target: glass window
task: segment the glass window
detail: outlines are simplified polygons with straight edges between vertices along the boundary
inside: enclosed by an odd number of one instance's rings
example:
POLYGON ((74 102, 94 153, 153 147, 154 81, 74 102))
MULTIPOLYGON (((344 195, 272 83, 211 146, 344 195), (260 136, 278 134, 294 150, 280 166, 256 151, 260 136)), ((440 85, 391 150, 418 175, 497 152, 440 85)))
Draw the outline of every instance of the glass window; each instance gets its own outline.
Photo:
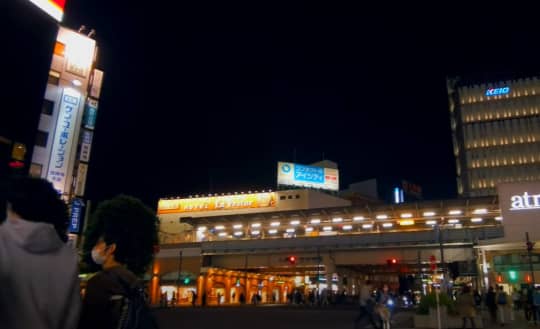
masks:
POLYGON ((44 114, 48 115, 52 115, 54 106, 54 102, 49 100, 45 99, 43 103, 42 104, 42 108, 41 113, 44 114))
POLYGON ((36 136, 36 140, 35 145, 38 146, 42 147, 46 147, 48 138, 48 133, 40 130, 38 130, 36 136))

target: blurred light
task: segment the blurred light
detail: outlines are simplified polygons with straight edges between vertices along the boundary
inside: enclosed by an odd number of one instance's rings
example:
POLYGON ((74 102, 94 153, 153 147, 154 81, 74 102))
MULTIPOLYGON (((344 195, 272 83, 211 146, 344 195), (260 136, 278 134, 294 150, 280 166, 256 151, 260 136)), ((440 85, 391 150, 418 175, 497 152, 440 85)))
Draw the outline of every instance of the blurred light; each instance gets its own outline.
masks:
POLYGON ((460 210, 451 210, 450 212, 449 210, 449 215, 458 215, 462 214, 462 211, 460 210))
POLYGON ((304 230, 307 232, 312 232, 313 231, 313 227, 308 227, 304 230))
POLYGON ((261 223, 253 223, 251 226, 254 228, 258 228, 261 227, 261 223))
POLYGON ((324 228, 323 226, 323 231, 332 231, 332 227, 330 226, 325 226, 324 228))
POLYGON ((403 213, 402 215, 401 213, 401 218, 412 218, 413 215, 410 213, 403 213))
POLYGON ((286 232, 289 233, 294 233, 295 231, 295 229, 293 228, 290 228, 286 229, 286 232))
POLYGON ((207 230, 207 227, 205 226, 199 226, 197 229, 197 231, 202 232, 207 230))
POLYGON ((477 209, 472 212, 475 214, 487 214, 488 212, 488 210, 484 208, 480 209, 477 209))
POLYGON ((502 216, 499 216, 495 217, 495 220, 498 221, 502 221, 503 219, 503 217, 502 216))
POLYGON ((270 225, 273 227, 275 227, 280 226, 280 222, 272 222, 270 225))
POLYGON ((83 84, 82 83, 80 80, 76 79, 73 79, 75 80, 72 80, 72 84, 77 87, 79 87, 83 84))
POLYGON ((218 235, 222 237, 227 235, 227 233, 225 232, 220 232, 218 235))
POLYGON ((289 223, 292 225, 299 225, 300 223, 300 221, 298 220, 293 220, 289 223))
POLYGON ((385 228, 388 228, 393 226, 393 223, 384 223, 381 225, 385 228))
POLYGON ((376 218, 380 220, 383 220, 388 218, 388 216, 384 214, 380 214, 382 215, 377 215, 376 218))
POLYGON ((251 234, 254 235, 259 235, 260 233, 260 231, 258 230, 255 230, 251 231, 251 234))
POLYGON ((244 233, 240 231, 237 231, 233 233, 235 234, 233 235, 238 236, 240 236, 244 233))
POLYGON ((234 230, 235 229, 239 229, 242 228, 243 225, 241 224, 237 224, 233 225, 234 230))
POLYGON ((399 225, 404 226, 408 226, 413 225, 415 224, 414 220, 401 220, 403 221, 399 221, 399 225))
POLYGON ((343 228, 343 230, 352 230, 352 225, 344 225, 343 228))
POLYGON ((431 211, 426 211, 428 212, 424 212, 423 215, 424 217, 428 217, 435 216, 435 212, 431 211))
POLYGON ((360 221, 364 220, 364 217, 362 216, 355 216, 354 218, 353 216, 353 221, 360 221))
POLYGON ((437 221, 435 220, 428 220, 427 222, 426 220, 426 225, 436 225, 437 223, 437 221))
POLYGON ((344 221, 343 220, 343 218, 339 217, 335 217, 337 218, 334 218, 333 217, 332 222, 336 223, 344 221))
POLYGON ((271 229, 267 232, 270 234, 276 234, 277 232, 277 230, 275 229, 271 229))
POLYGON ((373 224, 363 224, 362 227, 364 229, 369 229, 373 227, 373 224))
POLYGON ((319 224, 320 223, 320 219, 312 219, 311 222, 313 224, 319 224))
POLYGON ((471 222, 476 223, 482 222, 484 220, 481 218, 471 218, 471 222))
POLYGON ((214 227, 216 228, 214 229, 219 230, 223 230, 225 228, 224 225, 218 225, 214 227))
POLYGON ((460 222, 459 221, 458 219, 452 219, 448 220, 448 223, 452 224, 456 224, 460 222))

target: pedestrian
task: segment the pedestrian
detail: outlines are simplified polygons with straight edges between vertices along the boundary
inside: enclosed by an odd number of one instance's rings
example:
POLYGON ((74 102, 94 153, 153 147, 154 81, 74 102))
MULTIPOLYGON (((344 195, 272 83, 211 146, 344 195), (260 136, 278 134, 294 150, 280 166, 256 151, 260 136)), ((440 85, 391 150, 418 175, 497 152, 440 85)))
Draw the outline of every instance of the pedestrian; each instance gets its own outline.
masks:
POLYGON ((4 329, 42 328, 69 329, 77 326, 80 310, 80 287, 78 279, 78 258, 74 250, 66 244, 67 238, 68 217, 66 204, 61 200, 57 192, 50 183, 42 179, 23 177, 17 177, 8 182, 6 192, 7 219, 0 226, 0 327, 4 329))
POLYGON ((470 287, 466 285, 462 287, 462 293, 457 296, 456 301, 457 310, 463 321, 462 324, 462 328, 465 329, 466 327, 466 320, 469 319, 472 328, 476 328, 475 321, 476 314, 475 303, 474 297, 471 294, 470 287))
POLYGON ((496 297, 497 308, 497 312, 499 316, 499 321, 502 327, 503 326, 504 326, 506 322, 506 318, 505 314, 508 307, 509 302, 508 297, 502 286, 498 286, 498 291, 496 297))
POLYGON ((157 243, 157 218, 152 210, 144 205, 140 200, 126 196, 119 196, 100 204, 93 215, 92 220, 86 234, 84 249, 85 254, 90 253, 92 261, 102 269, 88 281, 79 328, 83 329, 98 328, 116 328, 121 326, 120 320, 126 305, 130 304, 123 299, 128 295, 128 291, 140 285, 137 275, 143 275, 152 261, 155 247, 157 243))
POLYGON ((196 305, 197 298, 197 294, 196 294, 195 290, 192 290, 192 306, 195 307, 196 305))
POLYGON ((360 306, 359 309, 359 313, 354 321, 354 329, 361 328, 360 324, 365 322, 366 318, 374 328, 379 328, 375 320, 375 316, 374 312, 375 302, 371 294, 373 289, 370 281, 366 280, 364 285, 360 288, 360 298, 359 302, 360 306))
POLYGON ((486 307, 487 307, 490 314, 491 319, 492 323, 496 323, 497 321, 497 311, 496 294, 493 287, 491 286, 490 286, 486 295, 486 301, 485 299, 486 307))
POLYGON ((202 299, 201 304, 202 307, 205 307, 206 305, 207 295, 205 290, 202 295, 202 299))

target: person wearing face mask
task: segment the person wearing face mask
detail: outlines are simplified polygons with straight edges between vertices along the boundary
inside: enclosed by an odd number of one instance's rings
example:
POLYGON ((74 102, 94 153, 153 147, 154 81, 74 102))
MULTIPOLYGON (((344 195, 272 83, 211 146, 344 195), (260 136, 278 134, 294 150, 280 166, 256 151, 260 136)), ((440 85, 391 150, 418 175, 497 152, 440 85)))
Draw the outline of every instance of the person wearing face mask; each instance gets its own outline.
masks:
POLYGON ((87 284, 79 327, 80 329, 93 328, 117 328, 122 307, 118 305, 117 296, 126 295, 126 288, 138 284, 138 276, 145 273, 153 258, 154 249, 157 244, 157 219, 154 212, 137 199, 126 196, 118 196, 99 205, 92 217, 83 248, 85 260, 97 265, 101 270, 90 279, 87 284))
POLYGON ((0 226, 0 328, 5 329, 41 328, 48 329, 71 329, 76 327, 78 322, 81 302, 78 275, 78 258, 75 251, 66 244, 68 220, 67 208, 52 184, 42 179, 25 177, 11 179, 6 190, 7 210, 7 218, 0 226))

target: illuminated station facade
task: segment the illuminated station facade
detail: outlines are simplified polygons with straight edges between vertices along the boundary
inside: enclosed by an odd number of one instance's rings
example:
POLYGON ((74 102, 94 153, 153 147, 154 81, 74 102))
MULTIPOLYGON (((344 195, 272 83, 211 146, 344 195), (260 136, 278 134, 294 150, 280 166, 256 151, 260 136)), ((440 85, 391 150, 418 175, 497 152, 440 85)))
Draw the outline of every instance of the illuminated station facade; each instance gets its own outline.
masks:
MULTIPOLYGON (((526 254, 524 232, 529 230, 532 242, 540 233, 533 224, 525 230, 517 216, 534 217, 524 201, 521 210, 502 211, 497 197, 407 202, 396 204, 387 204, 367 198, 363 202, 357 198, 350 200, 340 197, 337 191, 339 184, 338 169, 329 162, 308 166, 279 162, 278 167, 278 191, 256 191, 161 199, 158 205, 161 246, 148 277, 152 302, 157 303, 165 297, 181 305, 190 305, 195 291, 197 304, 211 305, 249 303, 258 296, 261 303, 289 303, 292 293, 301 293, 307 301, 307 294, 355 296, 367 278, 377 285, 388 284, 395 291, 411 290, 426 294, 433 282, 446 282, 449 287, 462 283, 470 283, 481 289, 493 284, 503 284, 509 292, 521 283, 533 281, 528 261, 524 264, 522 257, 526 254), (301 180, 288 181, 281 176, 283 170, 301 180), (306 178, 305 171, 313 174, 306 178)), ((506 205, 518 195, 530 194, 529 206, 540 199, 540 183, 533 186, 518 184, 500 188, 506 205)), ((539 256, 532 254, 534 270, 540 263, 539 256)))

